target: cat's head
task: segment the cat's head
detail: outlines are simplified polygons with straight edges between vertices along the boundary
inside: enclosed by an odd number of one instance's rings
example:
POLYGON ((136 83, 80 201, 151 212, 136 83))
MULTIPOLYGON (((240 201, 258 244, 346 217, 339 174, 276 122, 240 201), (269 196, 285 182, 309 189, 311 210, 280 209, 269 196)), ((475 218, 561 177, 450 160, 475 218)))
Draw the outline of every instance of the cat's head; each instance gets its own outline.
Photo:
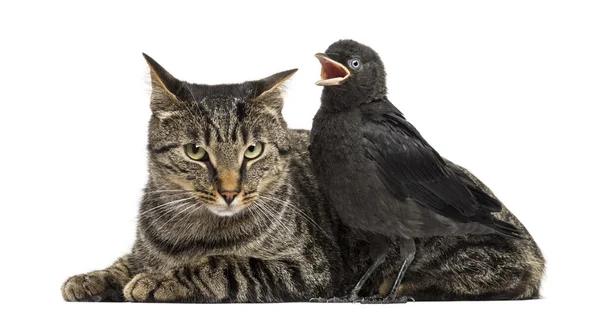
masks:
POLYGON ((192 198, 186 203, 199 205, 192 211, 206 211, 218 216, 232 216, 243 211, 260 197, 279 188, 285 175, 290 147, 286 125, 281 112, 283 105, 281 84, 295 73, 296 69, 278 73, 264 79, 237 84, 217 85, 192 84, 176 79, 150 57, 144 55, 151 71, 152 89, 151 105, 152 115, 149 126, 149 135, 150 193, 156 192, 171 195, 180 193, 180 197, 192 198))

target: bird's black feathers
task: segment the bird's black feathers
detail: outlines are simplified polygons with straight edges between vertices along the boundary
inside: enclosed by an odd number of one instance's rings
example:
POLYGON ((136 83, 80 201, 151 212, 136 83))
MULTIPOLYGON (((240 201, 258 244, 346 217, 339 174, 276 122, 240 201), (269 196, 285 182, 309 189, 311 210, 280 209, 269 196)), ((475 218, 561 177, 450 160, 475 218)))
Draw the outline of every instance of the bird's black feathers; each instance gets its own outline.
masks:
POLYGON ((487 212, 497 212, 501 211, 502 207, 499 201, 493 198, 483 191, 478 187, 469 183, 465 183, 463 182, 476 199, 478 204, 483 208, 485 208, 487 212))
POLYGON ((480 207, 475 196, 462 183, 448 166, 444 160, 422 137, 418 132, 389 101, 385 100, 362 106, 363 112, 363 119, 362 130, 364 141, 365 151, 370 160, 377 164, 380 176, 392 193, 402 196, 399 192, 408 192, 408 196, 402 197, 417 197, 425 207, 429 207, 448 217, 455 218, 458 214, 445 212, 452 211, 458 211, 460 215, 473 216, 479 213, 489 213, 488 208, 480 207))
POLYGON ((367 46, 350 40, 342 40, 331 45, 324 54, 316 54, 322 65, 321 80, 316 83, 324 86, 320 108, 314 119, 311 133, 310 154, 318 184, 342 221, 347 225, 370 236, 372 253, 376 251, 374 262, 350 293, 351 299, 355 299, 362 286, 385 257, 387 240, 392 239, 402 242, 404 263, 387 297, 394 299, 396 290, 414 256, 415 251, 414 238, 436 236, 470 234, 490 234, 495 233, 514 238, 520 237, 519 231, 510 223, 499 220, 492 213, 502 210, 502 205, 484 191, 459 169, 448 164, 407 120, 404 116, 387 98, 384 66, 376 52, 367 46))
POLYGON ((446 164, 439 154, 425 141, 411 124, 406 121, 401 113, 387 101, 381 101, 376 103, 371 103, 362 107, 363 118, 362 131, 366 153, 381 165, 385 171, 389 171, 395 175, 396 180, 405 183, 428 182, 434 181, 450 176, 446 170, 446 164))
POLYGON ((495 230, 496 232, 505 236, 510 236, 508 237, 519 239, 522 237, 520 232, 519 231, 514 225, 507 222, 502 221, 495 218, 492 218, 491 222, 484 224, 495 230))
POLYGON ((350 75, 338 84, 324 87, 319 111, 313 121, 310 152, 318 182, 346 224, 370 233, 378 233, 389 236, 398 235, 408 238, 438 235, 469 233, 485 234, 494 232, 513 237, 519 234, 512 224, 497 220, 492 214, 502 209, 501 203, 482 190, 460 170, 450 166, 422 136, 419 132, 387 98, 387 90, 383 63, 375 51, 365 45, 349 40, 333 43, 321 57, 327 56, 339 67, 350 66, 355 59, 361 60, 361 67, 346 69, 350 75))

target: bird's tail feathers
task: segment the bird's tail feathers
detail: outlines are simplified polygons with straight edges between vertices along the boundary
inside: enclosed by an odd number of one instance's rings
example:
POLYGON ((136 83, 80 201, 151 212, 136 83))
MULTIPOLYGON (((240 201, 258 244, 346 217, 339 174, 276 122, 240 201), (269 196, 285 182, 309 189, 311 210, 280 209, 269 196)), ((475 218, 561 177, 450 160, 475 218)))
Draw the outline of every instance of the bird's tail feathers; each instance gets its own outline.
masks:
POLYGON ((485 209, 489 212, 497 212, 501 211, 502 207, 501 203, 496 199, 490 196, 479 188, 471 185, 467 185, 469 190, 476 199, 479 205, 485 209))
POLYGON ((501 203, 495 198, 491 196, 480 188, 463 170, 457 170, 454 172, 461 181, 463 185, 467 187, 467 188, 475 198, 478 204, 483 208, 489 212, 497 212, 501 211, 502 207, 501 203))
POLYGON ((490 222, 486 224, 487 226, 491 228, 499 234, 513 238, 521 239, 522 237, 520 232, 513 224, 500 220, 493 218, 490 222))

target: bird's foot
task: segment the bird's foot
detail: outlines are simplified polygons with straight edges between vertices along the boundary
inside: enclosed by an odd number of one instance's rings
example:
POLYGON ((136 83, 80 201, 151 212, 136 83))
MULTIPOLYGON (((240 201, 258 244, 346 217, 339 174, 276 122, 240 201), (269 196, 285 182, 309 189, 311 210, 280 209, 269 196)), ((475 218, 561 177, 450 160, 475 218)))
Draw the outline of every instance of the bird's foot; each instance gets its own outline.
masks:
POLYGON ((409 296, 404 296, 398 297, 394 295, 389 295, 385 297, 382 297, 384 296, 378 294, 370 297, 366 297, 361 300, 360 303, 363 304, 402 304, 406 303, 410 300, 414 302, 415 302, 415 299, 409 296))
POLYGON ((345 303, 358 302, 361 300, 356 301, 351 299, 348 297, 334 297, 332 298, 312 298, 308 301, 310 302, 323 303, 345 303))
POLYGON ((309 300, 309 302, 324 303, 350 303, 373 304, 400 304, 407 303, 409 300, 415 302, 415 298, 408 296, 404 296, 398 297, 394 295, 383 296, 379 294, 367 297, 349 296, 344 297, 322 298, 313 298, 309 300))

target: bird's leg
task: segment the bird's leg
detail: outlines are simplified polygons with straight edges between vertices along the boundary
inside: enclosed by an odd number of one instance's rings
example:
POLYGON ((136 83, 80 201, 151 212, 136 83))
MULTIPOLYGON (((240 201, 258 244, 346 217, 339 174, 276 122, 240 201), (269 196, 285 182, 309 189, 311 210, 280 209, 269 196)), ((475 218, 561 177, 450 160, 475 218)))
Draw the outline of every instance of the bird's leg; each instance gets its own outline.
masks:
POLYGON ((343 303, 352 302, 352 301, 345 298, 342 298, 335 297, 331 298, 312 298, 308 301, 310 302, 325 303, 343 303))
POLYGON ((380 255, 368 269, 365 273, 360 279, 351 292, 348 299, 351 301, 359 301, 358 294, 367 280, 368 280, 374 271, 380 265, 382 264, 385 259, 386 254, 384 253, 380 255))
POLYGON ((385 261, 387 250, 389 246, 388 240, 386 237, 379 235, 369 235, 370 244, 370 255, 374 262, 360 279, 353 289, 348 297, 350 301, 359 301, 358 294, 366 282, 370 277, 375 270, 385 261))
POLYGON ((364 303, 366 298, 359 298, 358 294, 367 280, 368 280, 377 267, 384 261, 386 255, 384 251, 373 263, 368 269, 355 286, 352 290, 347 298, 336 298, 338 297, 330 298, 316 298, 310 299, 310 302, 330 303, 359 302, 364 303))
POLYGON ((386 298, 384 299, 384 303, 398 303, 403 303, 407 302, 410 297, 406 296, 398 297, 396 296, 398 288, 401 283, 408 268, 412 262, 416 251, 415 244, 413 239, 403 239, 400 245, 400 250, 401 256, 404 260, 402 266, 392 287, 386 298))
MULTIPOLYGON (((368 237, 371 244, 370 247, 370 258, 374 261, 355 286, 347 297, 339 298, 336 297, 332 298, 316 298, 310 299, 310 302, 333 303, 356 302, 364 303, 368 299, 373 299, 371 298, 359 298, 358 294, 366 282, 372 274, 385 260, 386 254, 390 244, 387 238, 381 235, 369 234, 368 237)), ((381 302, 381 297, 377 299, 381 302)))

